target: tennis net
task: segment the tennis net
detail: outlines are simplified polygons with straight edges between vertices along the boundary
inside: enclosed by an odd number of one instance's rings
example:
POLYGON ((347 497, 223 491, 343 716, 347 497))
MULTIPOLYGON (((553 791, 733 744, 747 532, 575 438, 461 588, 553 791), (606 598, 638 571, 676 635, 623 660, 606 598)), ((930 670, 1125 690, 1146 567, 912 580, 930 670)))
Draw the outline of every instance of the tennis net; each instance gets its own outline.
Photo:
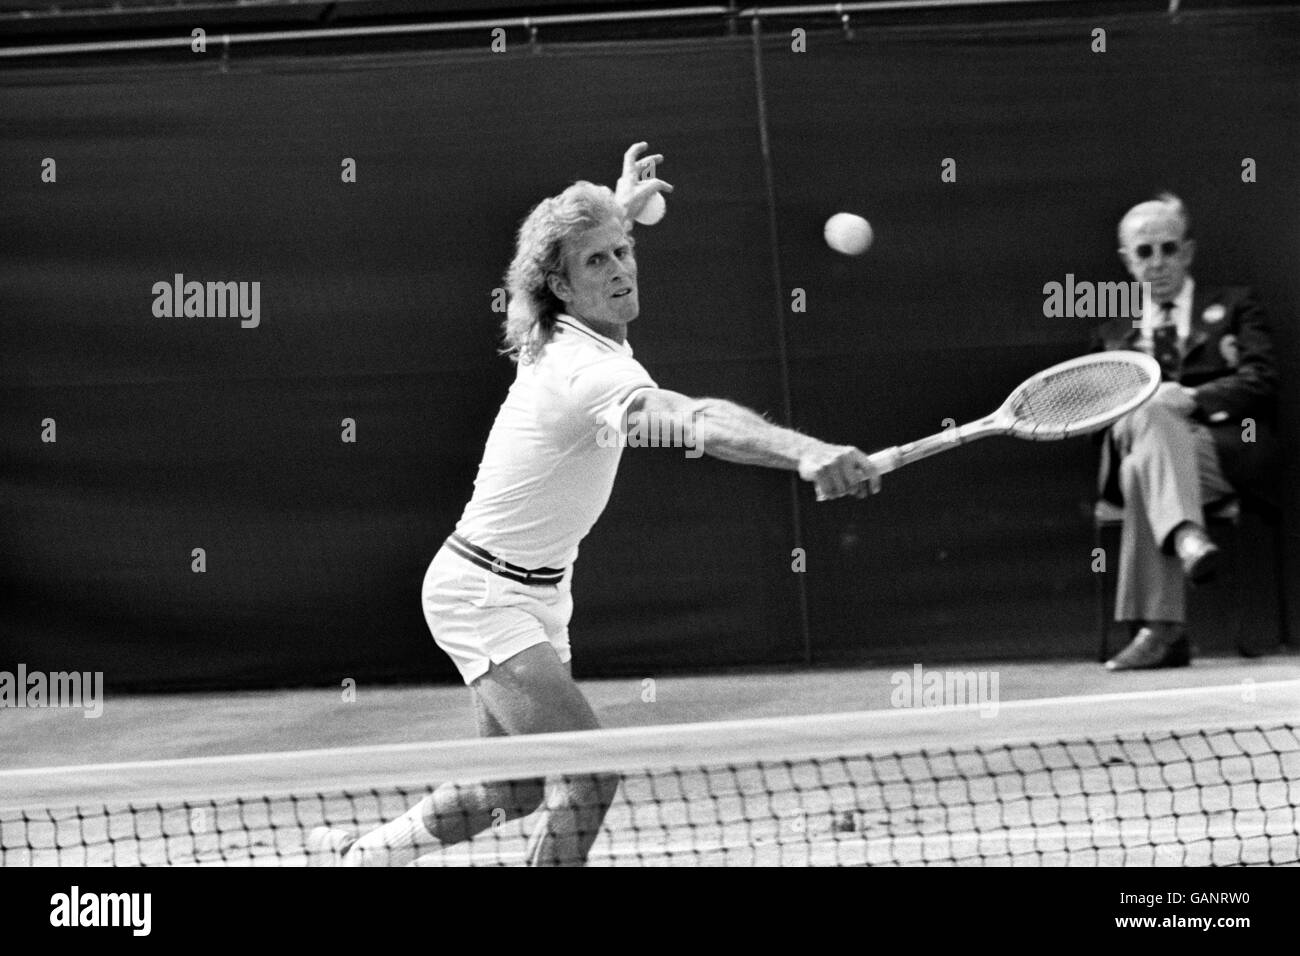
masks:
MULTIPOLYGON (((0 864, 11 865, 305 865, 307 836, 319 825, 365 831, 404 812, 439 784, 610 775, 620 785, 586 859, 590 865, 1213 865, 1300 864, 1300 681, 1002 704, 993 718, 975 708, 915 709, 541 735, 535 737, 0 771, 0 864)), ((523 864, 537 815, 507 822, 500 812, 476 838, 426 852, 417 865, 523 864)))

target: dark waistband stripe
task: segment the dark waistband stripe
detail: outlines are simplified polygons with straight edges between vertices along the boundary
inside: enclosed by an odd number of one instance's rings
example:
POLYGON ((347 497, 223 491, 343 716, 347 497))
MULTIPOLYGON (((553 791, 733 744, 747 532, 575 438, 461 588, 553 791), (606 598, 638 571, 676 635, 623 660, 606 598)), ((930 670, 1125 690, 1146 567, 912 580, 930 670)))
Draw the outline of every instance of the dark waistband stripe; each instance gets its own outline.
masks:
POLYGON ((447 540, 445 544, 453 552, 474 564, 497 575, 520 583, 532 585, 543 584, 557 584, 561 582, 565 573, 564 569, 541 568, 537 569, 526 569, 512 564, 496 557, 484 549, 473 544, 454 532, 447 540))

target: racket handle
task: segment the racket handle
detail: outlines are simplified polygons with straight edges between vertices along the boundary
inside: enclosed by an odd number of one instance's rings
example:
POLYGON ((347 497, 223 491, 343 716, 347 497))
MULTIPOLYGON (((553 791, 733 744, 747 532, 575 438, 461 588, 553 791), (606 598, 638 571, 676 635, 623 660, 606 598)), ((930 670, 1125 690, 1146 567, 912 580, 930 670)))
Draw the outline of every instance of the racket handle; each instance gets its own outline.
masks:
MULTIPOLYGON (((993 433, 997 430, 990 427, 991 418, 979 422, 948 429, 914 442, 888 448, 870 454, 868 458, 882 476, 907 465, 962 444, 969 440, 993 433)), ((823 501, 827 499, 819 493, 816 500, 823 501)))
POLYGON ((902 451, 899 445, 870 454, 868 458, 881 476, 897 469, 902 463, 902 451))
POLYGON ((964 443, 972 437, 980 437, 975 425, 969 425, 961 427, 950 428, 914 442, 881 450, 868 456, 882 475, 936 454, 948 450, 964 443))

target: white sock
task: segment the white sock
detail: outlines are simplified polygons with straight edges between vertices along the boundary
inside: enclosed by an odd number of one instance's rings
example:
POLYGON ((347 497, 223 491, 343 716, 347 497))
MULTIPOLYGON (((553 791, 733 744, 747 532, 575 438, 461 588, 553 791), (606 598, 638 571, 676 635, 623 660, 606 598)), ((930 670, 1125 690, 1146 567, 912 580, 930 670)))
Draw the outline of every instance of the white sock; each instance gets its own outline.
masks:
POLYGON ((401 816, 363 835, 349 850, 343 859, 343 865, 351 867, 380 866, 404 866, 414 861, 439 841, 426 828, 423 821, 431 797, 427 796, 401 816))

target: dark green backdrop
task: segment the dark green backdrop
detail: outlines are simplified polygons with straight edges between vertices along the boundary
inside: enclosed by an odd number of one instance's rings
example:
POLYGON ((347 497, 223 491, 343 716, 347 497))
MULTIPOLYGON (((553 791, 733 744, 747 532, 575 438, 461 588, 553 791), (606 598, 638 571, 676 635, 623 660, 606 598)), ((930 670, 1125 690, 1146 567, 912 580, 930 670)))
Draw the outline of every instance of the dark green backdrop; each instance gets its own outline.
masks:
MULTIPOLYGON (((1070 273, 1099 281, 1121 280, 1113 227, 1124 208, 1163 187, 1181 192, 1196 217, 1199 280, 1256 284, 1277 322, 1287 410, 1300 406, 1295 321, 1300 223, 1295 174, 1300 18, 1276 15, 1115 20, 1105 54, 1090 53, 1091 22, 811 35, 805 54, 780 37, 547 47, 538 52, 232 60, 224 73, 184 53, 165 66, 9 69, 1 75, 0 204, 4 234, 0 265, 0 528, 1 668, 105 670, 109 688, 243 685, 454 676, 426 633, 418 601, 422 572, 467 499, 482 444, 513 369, 495 354, 497 318, 490 308, 518 221, 533 203, 579 177, 613 183, 624 146, 643 138, 670 157, 661 172, 678 187, 662 226, 638 231, 643 311, 631 334, 638 356, 666 388, 733 398, 784 419, 787 381, 794 424, 823 438, 879 448, 987 413, 1029 371, 1083 350, 1091 321, 1043 318, 1041 287, 1070 273), (179 272, 196 279, 262 282, 262 326, 244 331, 234 319, 155 319, 151 286, 179 272), (823 219, 842 208, 869 216, 879 240, 863 259, 837 257, 820 240, 823 219), (339 183, 342 158, 357 159, 359 182, 339 183), (45 156, 58 161, 57 185, 38 181, 45 156), (358 443, 339 442, 342 418, 358 421, 358 443), (1241 158, 1257 160, 1259 182, 1241 183, 1241 158), (207 573, 190 572, 192 548, 207 549, 207 573), (44 418, 57 421, 58 444, 39 441, 44 418), (957 183, 939 181, 945 157, 957 160, 957 183), (805 290, 807 312, 789 311, 792 289, 805 290)), ((650 673, 670 667, 844 659, 1085 656, 1093 651, 1089 526, 1093 449, 1087 441, 1041 446, 994 439, 901 472, 872 501, 818 505, 784 475, 657 451, 628 452, 609 510, 582 548, 573 633, 579 673, 650 673), (800 524, 808 571, 790 571, 800 524)), ((1284 417, 1290 514, 1297 515, 1296 415, 1284 417)))

